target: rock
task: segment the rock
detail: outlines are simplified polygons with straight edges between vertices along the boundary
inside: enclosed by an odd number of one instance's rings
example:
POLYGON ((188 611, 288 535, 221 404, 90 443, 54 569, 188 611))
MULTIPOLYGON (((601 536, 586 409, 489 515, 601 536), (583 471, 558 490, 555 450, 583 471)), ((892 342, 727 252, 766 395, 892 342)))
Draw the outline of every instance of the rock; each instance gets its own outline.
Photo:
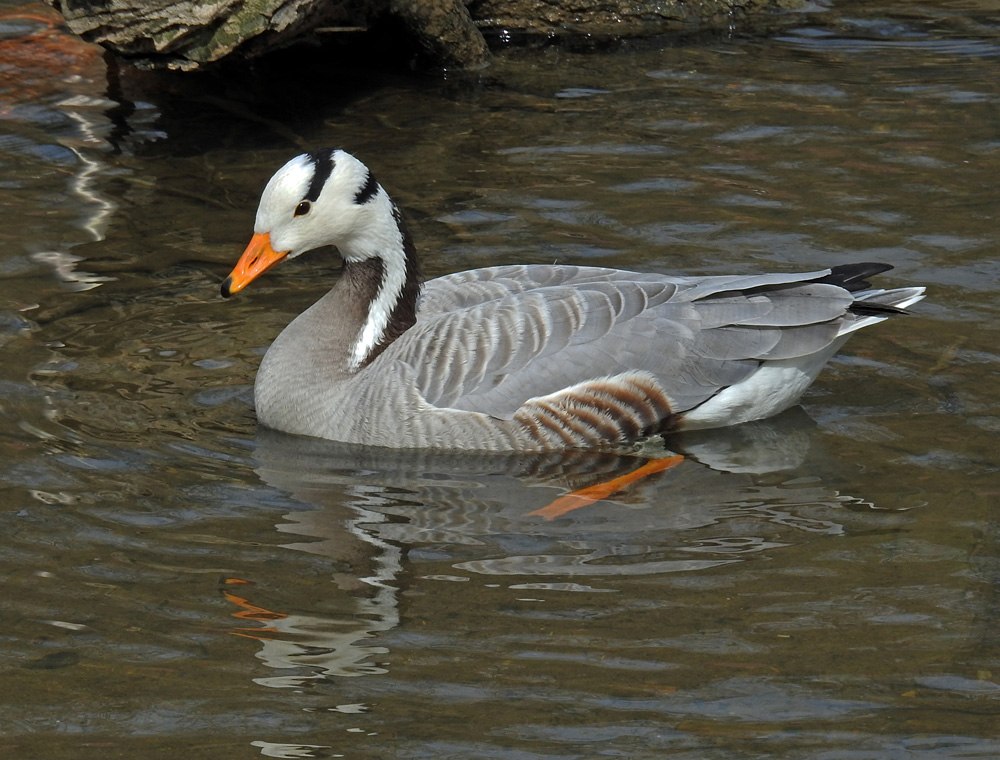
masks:
POLYGON ((359 13, 350 1, 323 0, 210 0, 203 2, 197 0, 50 0, 55 8, 61 12, 71 30, 88 41, 97 43, 143 67, 182 69, 188 70, 223 59, 237 51, 251 57, 294 43, 325 25, 358 25, 359 13))
POLYGON ((423 50, 441 65, 463 68, 478 68, 488 63, 490 55, 486 42, 465 5, 459 0, 390 0, 390 11, 399 17, 413 33, 423 50))
POLYGON ((489 63, 490 53, 481 29, 500 33, 559 34, 618 37, 640 36, 729 25, 750 15, 803 4, 806 0, 467 0, 320 0, 49 0, 62 14, 71 30, 90 42, 98 43, 141 67, 192 70, 236 55, 249 59, 292 44, 320 41, 326 35, 349 34, 385 28, 387 19, 404 28, 422 52, 438 66, 475 69, 489 63))
POLYGON ((634 0, 630 2, 623 0, 470 0, 469 7, 480 28, 519 32, 554 34, 571 33, 611 37, 636 37, 676 32, 723 28, 744 21, 753 15, 763 15, 779 10, 803 7, 803 0, 634 0))

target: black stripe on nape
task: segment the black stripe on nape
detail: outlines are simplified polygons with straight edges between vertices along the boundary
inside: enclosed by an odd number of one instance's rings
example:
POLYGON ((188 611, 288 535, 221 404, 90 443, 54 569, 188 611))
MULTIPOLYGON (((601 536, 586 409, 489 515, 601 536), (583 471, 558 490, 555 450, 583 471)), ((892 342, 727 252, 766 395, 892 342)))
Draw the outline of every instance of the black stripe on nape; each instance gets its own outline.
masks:
POLYGON ((370 170, 367 173, 365 182, 362 188, 359 189, 355 196, 354 202, 358 205, 362 205, 370 201, 375 195, 378 189, 378 184, 370 170))
POLYGON ((329 178, 333 170, 335 162, 333 156, 334 150, 329 148, 306 154, 314 168, 313 176, 304 199, 313 202, 317 200, 326 182, 329 178))

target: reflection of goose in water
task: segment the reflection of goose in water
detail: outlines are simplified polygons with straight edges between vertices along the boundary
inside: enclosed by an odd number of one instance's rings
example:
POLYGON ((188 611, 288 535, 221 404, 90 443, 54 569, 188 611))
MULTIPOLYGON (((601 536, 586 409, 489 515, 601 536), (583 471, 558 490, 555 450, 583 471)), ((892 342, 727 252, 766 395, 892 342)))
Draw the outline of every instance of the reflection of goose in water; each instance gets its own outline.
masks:
POLYGON ((563 491, 622 476, 642 465, 645 460, 606 452, 471 455, 362 448, 259 429, 256 457, 260 476, 269 486, 286 491, 315 509, 289 513, 279 530, 306 539, 286 546, 326 557, 339 590, 357 604, 353 613, 323 619, 292 614, 271 625, 279 638, 265 641, 259 656, 275 669, 310 667, 313 673, 257 680, 268 685, 293 686, 308 678, 376 673, 381 663, 370 658, 386 651, 371 639, 399 626, 400 585, 405 572, 407 587, 430 583, 509 578, 510 583, 537 589, 596 592, 613 590, 615 577, 700 572, 735 563, 756 552, 806 540, 810 535, 843 533, 843 509, 864 504, 813 482, 763 485, 759 474, 801 465, 811 436, 803 424, 804 414, 788 414, 771 421, 684 439, 685 462, 665 475, 644 478, 616 497, 551 521, 531 515, 563 491), (420 566, 429 564, 435 569, 422 575, 420 566))

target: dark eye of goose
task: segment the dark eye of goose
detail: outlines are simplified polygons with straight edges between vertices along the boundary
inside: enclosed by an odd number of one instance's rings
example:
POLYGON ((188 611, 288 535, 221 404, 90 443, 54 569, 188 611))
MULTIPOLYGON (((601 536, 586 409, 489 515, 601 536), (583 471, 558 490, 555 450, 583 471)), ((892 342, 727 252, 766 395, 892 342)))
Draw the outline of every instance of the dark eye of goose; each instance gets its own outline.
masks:
POLYGON ((306 215, 310 211, 311 205, 309 201, 301 201, 296 207, 293 215, 297 217, 306 215))

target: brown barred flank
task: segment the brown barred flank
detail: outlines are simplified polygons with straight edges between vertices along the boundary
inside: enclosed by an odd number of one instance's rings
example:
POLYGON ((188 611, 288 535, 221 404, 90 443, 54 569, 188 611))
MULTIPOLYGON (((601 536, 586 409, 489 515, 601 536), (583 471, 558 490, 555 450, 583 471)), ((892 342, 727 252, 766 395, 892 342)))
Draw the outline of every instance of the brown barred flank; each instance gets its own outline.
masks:
POLYGON ((598 408, 593 404, 589 403, 585 405, 581 404, 572 410, 577 420, 586 425, 592 432, 590 436, 591 440, 602 441, 617 441, 621 435, 621 430, 607 411, 598 408))
POLYGON ((583 446, 603 443, 619 443, 674 429, 678 423, 678 417, 673 413, 668 399, 653 379, 639 376, 591 381, 549 397, 529 403, 515 415, 515 421, 525 426, 532 438, 541 442, 559 440, 567 447, 583 446))
POLYGON ((556 406, 545 403, 540 405, 545 414, 557 422, 560 428, 557 432, 568 442, 573 441, 577 446, 589 441, 594 440, 594 432, 586 428, 586 423, 580 418, 575 409, 571 410, 563 406, 556 406))
POLYGON ((573 437, 570 432, 566 429, 564 416, 566 413, 565 409, 556 409, 546 405, 536 405, 535 417, 539 423, 557 436, 561 438, 566 445, 571 447, 581 445, 582 442, 573 437))

